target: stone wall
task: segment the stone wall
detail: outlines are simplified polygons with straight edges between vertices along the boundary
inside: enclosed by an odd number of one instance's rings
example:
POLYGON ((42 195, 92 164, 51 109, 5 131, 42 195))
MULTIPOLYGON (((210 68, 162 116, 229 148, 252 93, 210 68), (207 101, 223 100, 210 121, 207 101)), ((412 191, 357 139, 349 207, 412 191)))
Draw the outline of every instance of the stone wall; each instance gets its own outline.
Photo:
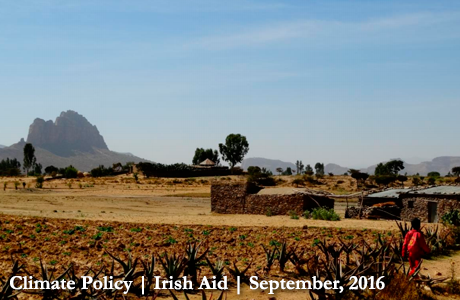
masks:
POLYGON ((302 215, 304 211, 304 204, 305 200, 303 195, 299 194, 292 194, 288 195, 247 195, 246 200, 246 205, 244 213, 249 214, 266 214, 269 209, 273 215, 287 215, 291 211, 295 211, 297 215, 302 215))
POLYGON ((314 201, 308 195, 298 194, 276 195, 257 195, 260 188, 252 184, 242 183, 234 183, 230 184, 211 184, 211 211, 223 214, 265 214, 269 211, 274 215, 285 215, 292 211, 301 216, 306 209, 311 210, 319 205, 329 208, 334 208, 334 200, 324 197, 315 197, 314 201))
POLYGON ((248 185, 238 184, 211 184, 211 211, 223 214, 244 214, 245 202, 249 187, 248 185))
POLYGON ((423 222, 429 222, 429 210, 428 206, 429 202, 434 202, 438 203, 437 210, 438 219, 440 219, 444 214, 453 209, 460 209, 460 200, 446 197, 444 198, 437 196, 430 197, 429 195, 425 195, 421 196, 413 196, 402 198, 403 208, 401 211, 401 220, 409 221, 417 217, 423 222), (413 208, 409 208, 409 202, 413 201, 413 208))

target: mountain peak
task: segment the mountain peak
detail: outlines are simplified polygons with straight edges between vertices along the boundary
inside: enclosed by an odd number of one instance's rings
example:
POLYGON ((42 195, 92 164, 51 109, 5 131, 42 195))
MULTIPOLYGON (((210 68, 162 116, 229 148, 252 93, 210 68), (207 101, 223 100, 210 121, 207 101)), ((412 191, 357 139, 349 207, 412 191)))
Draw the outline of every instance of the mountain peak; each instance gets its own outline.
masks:
POLYGON ((65 157, 72 156, 78 152, 87 153, 93 153, 95 149, 109 150, 103 138, 100 134, 96 126, 92 125, 85 117, 72 110, 62 112, 55 122, 45 120, 38 118, 30 125, 27 141, 37 147, 45 149, 54 154, 65 157))

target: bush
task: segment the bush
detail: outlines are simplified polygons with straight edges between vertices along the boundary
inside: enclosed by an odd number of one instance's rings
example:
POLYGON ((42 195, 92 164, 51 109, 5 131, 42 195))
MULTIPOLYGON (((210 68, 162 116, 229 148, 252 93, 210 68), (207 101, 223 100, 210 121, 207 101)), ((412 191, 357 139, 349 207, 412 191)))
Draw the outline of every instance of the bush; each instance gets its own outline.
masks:
POLYGON ((460 211, 457 209, 456 209, 448 212, 441 217, 441 219, 443 223, 449 225, 460 226, 460 211))
POLYGON ((304 210, 303 216, 305 219, 309 219, 311 216, 311 212, 307 210, 305 212, 304 210))
POLYGON ((296 187, 301 186, 305 186, 305 181, 301 178, 295 178, 292 182, 292 184, 296 186, 296 187))
POLYGON ((412 182, 413 185, 418 186, 421 184, 422 184, 422 182, 419 177, 413 177, 412 182))
POLYGON ((64 169, 63 175, 64 177, 69 179, 70 178, 77 178, 78 174, 78 170, 76 168, 71 165, 64 169))
POLYGON ((291 210, 288 212, 288 213, 291 219, 297 219, 295 220, 299 219, 299 217, 295 211, 291 210))
POLYGON ((320 207, 321 208, 317 208, 313 209, 312 214, 311 214, 313 219, 318 220, 340 221, 340 216, 333 210, 335 209, 328 209, 320 207))
POLYGON ((439 172, 430 172, 426 175, 429 177, 437 178, 441 176, 439 172))
POLYGON ((98 177, 109 176, 114 175, 113 168, 105 168, 104 165, 100 165, 99 167, 95 168, 90 171, 92 177, 98 177))
POLYGON ((436 178, 434 177, 429 177, 428 180, 428 184, 430 185, 434 185, 436 182, 436 178))
POLYGON ((248 177, 247 181, 250 183, 255 183, 259 185, 266 186, 275 186, 276 182, 272 176, 273 175, 271 171, 265 168, 260 168, 256 166, 250 166, 248 169, 248 177))
POLYGON ((44 177, 42 176, 38 176, 36 180, 36 188, 43 188, 44 177))
POLYGON ((271 217, 273 214, 272 210, 269 206, 266 210, 266 216, 271 217))

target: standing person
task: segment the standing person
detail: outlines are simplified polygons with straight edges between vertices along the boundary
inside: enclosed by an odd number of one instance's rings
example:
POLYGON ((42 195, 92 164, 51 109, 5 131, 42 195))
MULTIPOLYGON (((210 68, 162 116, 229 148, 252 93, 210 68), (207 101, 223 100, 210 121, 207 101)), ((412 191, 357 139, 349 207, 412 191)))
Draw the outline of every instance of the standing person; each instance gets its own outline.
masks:
POLYGON ((402 253, 403 257, 408 257, 410 265, 410 269, 409 276, 413 274, 421 262, 422 256, 431 252, 426 243, 425 239, 422 232, 420 231, 421 221, 417 218, 415 218, 411 221, 412 229, 406 234, 403 246, 402 253))

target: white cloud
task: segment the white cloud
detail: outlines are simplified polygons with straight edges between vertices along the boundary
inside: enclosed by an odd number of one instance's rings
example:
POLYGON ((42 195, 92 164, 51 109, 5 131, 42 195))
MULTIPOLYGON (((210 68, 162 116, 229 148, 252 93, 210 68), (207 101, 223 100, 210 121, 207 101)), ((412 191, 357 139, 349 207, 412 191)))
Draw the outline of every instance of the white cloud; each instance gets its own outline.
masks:
MULTIPOLYGON (((220 50, 247 47, 259 46, 269 44, 280 43, 286 41, 297 40, 303 42, 312 41, 321 44, 325 42, 344 42, 359 41, 363 39, 373 40, 377 40, 381 38, 376 34, 391 34, 392 41, 399 42, 398 35, 404 35, 404 30, 420 30, 420 33, 437 25, 460 22, 460 12, 450 12, 448 13, 418 13, 352 22, 338 21, 308 20, 293 21, 281 23, 272 24, 246 30, 240 29, 239 33, 226 33, 216 36, 208 36, 197 39, 186 44, 185 48, 197 48, 211 50, 220 50)), ((430 36, 411 36, 411 38, 426 39, 453 38, 458 37, 456 27, 430 36)), ((405 37, 401 41, 407 41, 405 37)))

